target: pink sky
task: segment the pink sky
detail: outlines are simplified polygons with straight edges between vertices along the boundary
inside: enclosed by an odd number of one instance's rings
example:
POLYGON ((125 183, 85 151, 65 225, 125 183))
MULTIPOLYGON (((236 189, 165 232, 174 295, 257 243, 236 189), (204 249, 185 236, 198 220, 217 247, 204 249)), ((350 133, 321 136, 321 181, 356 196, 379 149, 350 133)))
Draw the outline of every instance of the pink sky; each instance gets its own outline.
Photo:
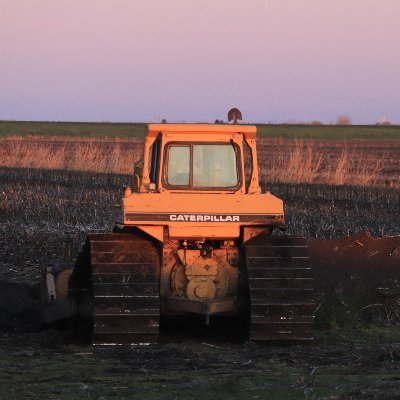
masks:
POLYGON ((400 123, 400 0, 182 0, 0 0, 0 119, 135 122, 159 121, 164 117, 170 122, 213 122, 216 118, 226 120, 226 112, 233 106, 239 107, 243 113, 245 122, 275 122, 320 120, 325 123, 335 122, 339 115, 349 115, 355 123, 375 123, 383 113, 394 123, 400 123))

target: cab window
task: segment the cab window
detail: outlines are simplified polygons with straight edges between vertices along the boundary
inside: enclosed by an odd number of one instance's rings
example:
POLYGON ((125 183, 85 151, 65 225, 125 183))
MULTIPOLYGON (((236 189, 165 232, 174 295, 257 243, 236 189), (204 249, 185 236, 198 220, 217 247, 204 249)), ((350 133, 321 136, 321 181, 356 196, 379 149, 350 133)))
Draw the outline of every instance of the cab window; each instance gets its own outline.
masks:
POLYGON ((169 148, 168 163, 168 175, 167 180, 169 185, 182 185, 187 186, 190 182, 190 146, 172 146, 169 148))
POLYGON ((200 144, 180 145, 170 145, 168 149, 167 184, 173 186, 183 186, 197 188, 233 188, 239 185, 237 162, 237 151, 233 144, 200 144))

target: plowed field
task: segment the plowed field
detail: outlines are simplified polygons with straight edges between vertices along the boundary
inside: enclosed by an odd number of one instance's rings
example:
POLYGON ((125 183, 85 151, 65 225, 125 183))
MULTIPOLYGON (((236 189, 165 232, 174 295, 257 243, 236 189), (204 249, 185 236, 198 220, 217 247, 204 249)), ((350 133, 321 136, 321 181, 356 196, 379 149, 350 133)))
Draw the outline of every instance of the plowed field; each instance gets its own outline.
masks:
POLYGON ((269 185, 270 191, 286 200, 288 234, 304 236, 309 239, 315 281, 318 327, 315 341, 306 345, 262 345, 244 342, 239 337, 226 342, 217 321, 200 334, 178 331, 160 345, 122 347, 90 347, 73 343, 65 331, 51 330, 39 331, 38 315, 39 305, 38 294, 39 266, 52 264, 59 259, 73 261, 80 244, 88 232, 108 231, 112 225, 111 209, 120 197, 120 188, 130 178, 122 175, 107 175, 73 172, 0 168, 0 399, 124 398, 143 399, 319 399, 400 399, 400 235, 400 190, 392 188, 366 188, 279 184, 269 185))

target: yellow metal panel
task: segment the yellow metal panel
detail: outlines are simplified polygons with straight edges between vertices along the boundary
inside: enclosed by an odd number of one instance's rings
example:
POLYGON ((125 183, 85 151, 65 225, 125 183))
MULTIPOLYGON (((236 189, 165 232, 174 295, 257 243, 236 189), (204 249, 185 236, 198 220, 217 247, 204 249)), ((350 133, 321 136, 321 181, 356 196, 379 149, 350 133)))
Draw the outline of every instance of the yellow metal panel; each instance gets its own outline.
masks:
POLYGON ((247 195, 245 194, 238 196, 228 193, 204 193, 192 191, 193 192, 175 193, 133 193, 129 196, 123 199, 124 212, 133 211, 138 211, 152 213, 172 212, 187 213, 242 213, 265 214, 283 214, 283 201, 272 194, 268 193, 257 195, 247 195))
POLYGON ((240 227, 245 226, 276 226, 283 225, 283 201, 268 193, 260 195, 238 195, 215 193, 192 193, 134 193, 123 199, 124 224, 146 226, 168 226, 171 237, 191 239, 196 238, 215 238, 226 239, 239 237, 240 227))
POLYGON ((201 226, 190 226, 190 228, 186 225, 182 226, 176 225, 178 224, 174 224, 169 226, 169 234, 170 238, 177 239, 182 239, 191 240, 207 238, 210 239, 237 239, 240 235, 240 228, 238 225, 230 226, 213 225, 201 226))
POLYGON ((250 125, 235 125, 213 124, 148 124, 148 136, 156 136, 160 133, 190 134, 195 133, 201 133, 204 135, 219 133, 217 134, 228 134, 241 133, 245 134, 249 138, 255 138, 257 130, 256 126, 250 125))

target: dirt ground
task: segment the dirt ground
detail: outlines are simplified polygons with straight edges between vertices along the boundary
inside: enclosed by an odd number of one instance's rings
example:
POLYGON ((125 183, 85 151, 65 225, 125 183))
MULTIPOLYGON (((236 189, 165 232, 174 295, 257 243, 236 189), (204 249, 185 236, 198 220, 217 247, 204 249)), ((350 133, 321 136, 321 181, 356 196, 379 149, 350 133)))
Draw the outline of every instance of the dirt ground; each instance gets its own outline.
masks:
POLYGON ((89 232, 110 230, 110 209, 118 198, 122 177, 59 172, 25 171, 1 169, 0 201, 0 399, 65 399, 76 398, 111 399, 354 399, 400 399, 400 231, 398 218, 399 196, 398 191, 304 186, 276 185, 273 191, 286 200, 288 233, 308 237, 314 278, 317 325, 315 341, 304 344, 255 344, 226 333, 235 329, 227 321, 211 320, 210 329, 201 331, 194 329, 184 331, 180 329, 165 336, 161 344, 144 346, 90 346, 82 344, 70 335, 71 329, 40 329, 38 278, 40 265, 50 265, 59 258, 71 261, 84 237, 89 232))
POLYGON ((321 327, 331 326, 335 323, 348 323, 371 324, 371 323, 385 326, 396 325, 400 328, 400 236, 391 236, 375 237, 369 234, 359 234, 354 236, 328 240, 310 240, 309 244, 315 291, 315 300, 318 304, 317 313, 317 319, 321 327))
POLYGON ((370 330, 318 332, 316 342, 301 345, 295 344, 287 345, 221 342, 207 338, 145 346, 103 347, 89 347, 68 343, 58 332, 50 331, 32 334, 0 334, 0 399, 82 399, 86 398, 105 399, 308 399, 398 399, 400 395, 400 378, 399 373, 400 353, 399 334, 388 328, 370 330))

